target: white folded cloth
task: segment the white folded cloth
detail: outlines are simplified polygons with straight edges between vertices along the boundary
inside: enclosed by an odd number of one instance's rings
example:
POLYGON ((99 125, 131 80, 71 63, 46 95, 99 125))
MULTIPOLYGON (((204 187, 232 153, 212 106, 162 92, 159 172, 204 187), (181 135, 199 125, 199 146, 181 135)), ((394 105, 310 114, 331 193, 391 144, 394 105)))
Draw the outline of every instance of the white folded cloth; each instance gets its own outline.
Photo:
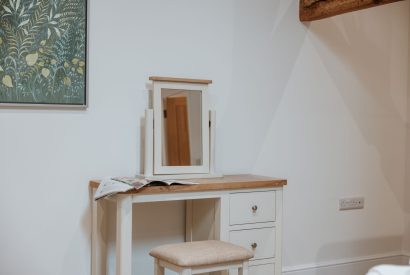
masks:
POLYGON ((367 275, 410 275, 410 266, 390 265, 379 265, 370 269, 367 275))

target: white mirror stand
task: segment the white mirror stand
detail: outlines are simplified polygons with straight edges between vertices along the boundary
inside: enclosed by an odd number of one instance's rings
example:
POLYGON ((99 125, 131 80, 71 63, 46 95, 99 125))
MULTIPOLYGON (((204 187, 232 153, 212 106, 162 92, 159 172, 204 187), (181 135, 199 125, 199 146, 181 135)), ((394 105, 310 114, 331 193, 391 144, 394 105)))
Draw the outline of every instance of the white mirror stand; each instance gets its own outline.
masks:
MULTIPOLYGON (((144 170, 143 177, 153 179, 178 179, 201 178, 209 178, 220 177, 223 175, 215 173, 215 136, 216 112, 208 110, 207 89, 207 84, 212 82, 209 80, 203 80, 172 78, 158 77, 149 77, 154 82, 153 89, 153 109, 147 109, 145 113, 145 123, 144 170), (196 94, 195 97, 200 99, 200 106, 190 107, 189 95, 187 97, 188 103, 184 107, 194 111, 197 119, 193 124, 191 113, 185 114, 189 119, 185 118, 184 132, 182 131, 191 140, 188 140, 186 146, 192 146, 195 140, 201 145, 195 147, 201 151, 196 156, 200 158, 188 160, 181 159, 182 163, 173 164, 168 162, 167 157, 168 151, 163 149, 167 146, 165 139, 169 138, 163 130, 169 126, 165 121, 170 119, 167 116, 167 112, 171 118, 171 109, 166 111, 166 101, 171 97, 173 102, 176 97, 180 98, 181 94, 196 94), (192 141, 192 136, 186 132, 192 130, 193 126, 199 131, 196 135, 197 139, 192 141), (178 96, 174 95, 174 91, 179 94, 178 96), (168 99, 163 95, 168 94, 168 99), (191 124, 187 123, 188 119, 191 124)), ((176 131, 181 135, 181 131, 177 127, 176 131)))

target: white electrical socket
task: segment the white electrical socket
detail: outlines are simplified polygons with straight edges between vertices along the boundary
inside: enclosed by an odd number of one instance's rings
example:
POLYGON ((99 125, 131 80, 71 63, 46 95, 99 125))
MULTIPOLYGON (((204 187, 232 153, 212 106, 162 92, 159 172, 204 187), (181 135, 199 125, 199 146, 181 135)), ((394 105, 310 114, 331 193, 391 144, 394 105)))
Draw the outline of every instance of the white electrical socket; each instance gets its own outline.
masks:
POLYGON ((346 210, 359 209, 363 209, 364 207, 364 197, 355 197, 353 198, 345 198, 339 199, 339 210, 346 210))

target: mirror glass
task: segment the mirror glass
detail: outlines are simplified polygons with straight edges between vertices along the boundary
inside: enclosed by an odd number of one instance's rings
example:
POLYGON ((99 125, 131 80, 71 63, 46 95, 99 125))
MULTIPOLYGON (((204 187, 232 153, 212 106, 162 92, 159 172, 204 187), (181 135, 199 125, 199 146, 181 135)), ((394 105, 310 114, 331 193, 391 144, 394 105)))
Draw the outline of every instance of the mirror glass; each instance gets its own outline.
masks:
POLYGON ((203 164, 202 143, 202 112, 201 108, 202 104, 202 92, 199 90, 194 90, 174 89, 162 88, 161 91, 162 134, 162 166, 199 166, 203 164))

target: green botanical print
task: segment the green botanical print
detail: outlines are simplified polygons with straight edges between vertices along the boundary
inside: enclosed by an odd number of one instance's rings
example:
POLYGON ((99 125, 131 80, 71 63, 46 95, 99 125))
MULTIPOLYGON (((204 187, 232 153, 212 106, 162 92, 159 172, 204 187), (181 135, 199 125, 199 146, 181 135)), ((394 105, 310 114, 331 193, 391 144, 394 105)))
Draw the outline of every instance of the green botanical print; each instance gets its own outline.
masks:
POLYGON ((0 103, 35 103, 80 105, 85 104, 86 19, 86 0, 0 0, 0 103))

